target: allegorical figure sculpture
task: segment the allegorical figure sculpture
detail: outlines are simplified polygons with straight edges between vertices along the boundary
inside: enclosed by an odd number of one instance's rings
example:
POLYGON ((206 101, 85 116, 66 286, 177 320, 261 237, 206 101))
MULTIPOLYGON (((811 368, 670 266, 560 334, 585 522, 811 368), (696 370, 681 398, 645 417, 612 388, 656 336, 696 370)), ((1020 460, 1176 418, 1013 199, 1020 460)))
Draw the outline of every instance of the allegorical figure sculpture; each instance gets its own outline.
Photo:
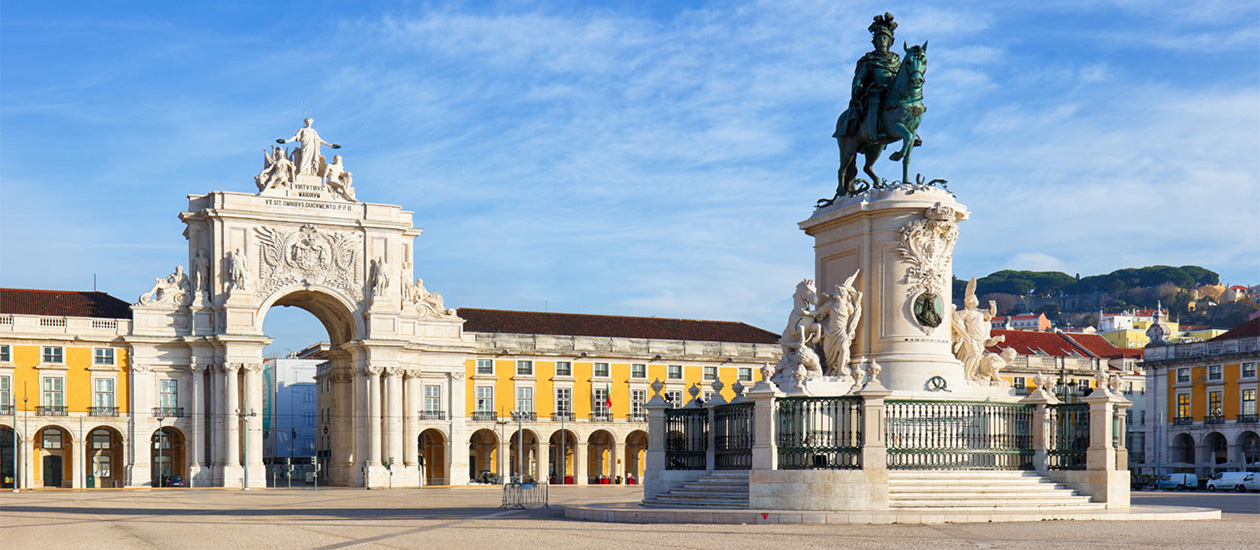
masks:
POLYGON ((388 266, 383 258, 377 258, 370 261, 369 278, 369 282, 373 298, 386 296, 389 285, 389 277, 387 272, 388 266))
POLYGON ((192 288, 195 292, 202 293, 207 292, 209 288, 210 267, 209 260, 206 258, 204 249, 198 249, 196 257, 193 260, 193 275, 192 288))
POLYGON ((334 149, 339 149, 340 145, 323 141, 316 130, 312 127, 313 119, 307 116, 304 120, 304 127, 298 130, 293 137, 286 140, 282 138, 275 140, 281 144, 295 142, 299 143, 299 152, 296 162, 298 175, 305 175, 318 176, 319 163, 321 155, 320 150, 321 145, 327 145, 334 149))
POLYGON ((903 167, 902 182, 909 182, 909 161, 912 148, 922 143, 916 132, 926 108, 921 100, 927 65, 926 54, 927 42, 920 46, 902 45, 906 55, 904 60, 891 50, 897 25, 891 13, 875 17, 868 29, 872 34, 873 51, 867 53, 857 63, 848 107, 838 118, 833 137, 837 139, 840 155, 837 192, 834 198, 819 200, 819 206, 829 205, 837 198, 863 192, 856 185, 856 155, 861 152, 865 157, 864 171, 875 186, 883 183, 871 167, 889 143, 902 141, 902 148, 891 156, 891 160, 901 160, 903 167))
POLYGON ((862 312, 861 306, 862 294, 852 285, 860 273, 860 269, 847 279, 843 285, 836 285, 834 293, 827 295, 822 305, 823 329, 822 339, 826 368, 825 373, 830 376, 848 376, 853 373, 849 367, 851 346, 858 327, 862 312))
POLYGON ((293 182, 297 173, 296 165, 287 157, 283 148, 277 146, 270 149, 272 150, 264 155, 264 166, 262 171, 254 178, 259 191, 263 191, 269 188, 287 186, 293 182))
POLYGON ((775 370, 775 376, 783 374, 791 378, 803 378, 809 376, 822 374, 821 362, 812 345, 822 338, 822 327, 816 320, 818 295, 813 281, 806 279, 798 283, 793 298, 793 307, 787 324, 779 340, 783 354, 775 370))
POLYGON ((227 260, 229 291, 245 290, 249 278, 248 265, 244 255, 239 248, 229 253, 227 260))
POLYGON ((325 183, 335 192, 340 194, 345 198, 352 201, 356 200, 354 190, 352 184, 352 174, 344 169, 341 155, 334 155, 332 163, 324 164, 320 172, 321 177, 325 178, 325 183))
POLYGON ((1005 336, 991 337, 992 319, 996 314, 996 303, 989 301, 989 308, 985 310, 978 310, 979 301, 975 294, 976 280, 973 276, 966 287, 963 310, 955 310, 952 315, 952 334, 954 355, 963 363, 964 374, 967 380, 978 381, 984 379, 980 374, 981 363, 987 353, 985 348, 1004 341, 1005 336))
POLYGON ((148 306, 165 305, 186 306, 191 296, 191 287, 190 282, 182 266, 176 266, 175 271, 168 276, 155 279, 155 284, 149 292, 142 295, 139 300, 139 304, 148 306))

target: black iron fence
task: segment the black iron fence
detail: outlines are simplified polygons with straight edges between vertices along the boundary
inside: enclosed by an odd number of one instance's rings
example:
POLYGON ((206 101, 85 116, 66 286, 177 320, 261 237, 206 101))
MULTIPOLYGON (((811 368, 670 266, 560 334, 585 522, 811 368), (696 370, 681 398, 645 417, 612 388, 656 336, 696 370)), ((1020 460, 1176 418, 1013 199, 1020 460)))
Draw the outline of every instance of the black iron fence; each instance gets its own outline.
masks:
POLYGON ((965 469, 1026 470, 1033 469, 1033 448, 1031 431, 1033 406, 1016 403, 990 403, 933 401, 889 400, 886 404, 887 465, 892 469, 965 469))
POLYGON ((666 449, 666 468, 670 470, 706 470, 707 445, 709 425, 709 411, 698 408, 682 409, 665 409, 666 449))
POLYGON ((746 470, 751 468, 753 440, 753 402, 718 406, 713 409, 714 454, 715 470, 746 470))
POLYGON ((776 400, 778 469, 854 469, 861 468, 863 401, 861 397, 793 397, 776 400))
POLYGON ((1086 466, 1086 455, 1089 444, 1089 404, 1056 404, 1047 406, 1049 435, 1049 444, 1047 450, 1047 468, 1053 470, 1084 470, 1086 466))

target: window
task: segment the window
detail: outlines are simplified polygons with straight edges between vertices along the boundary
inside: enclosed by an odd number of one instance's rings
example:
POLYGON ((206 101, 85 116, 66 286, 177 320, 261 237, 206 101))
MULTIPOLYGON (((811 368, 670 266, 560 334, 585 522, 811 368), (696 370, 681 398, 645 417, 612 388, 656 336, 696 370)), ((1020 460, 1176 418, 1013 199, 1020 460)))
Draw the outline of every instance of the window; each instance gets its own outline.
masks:
POLYGON ((665 391, 665 398, 672 408, 679 408, 683 406, 682 395, 682 391, 678 390, 665 391))
POLYGON ((47 429, 43 432, 42 443, 42 448, 46 450, 56 450, 62 448, 62 434, 60 430, 56 429, 47 429))
POLYGON ((492 359, 477 359, 476 364, 476 374, 481 375, 494 375, 494 363, 492 359))
POLYGON ((111 366, 115 364, 115 351, 111 348, 95 348, 94 353, 93 364, 98 365, 111 366))
POLYGON ((1211 417, 1222 417, 1224 413, 1223 410, 1223 391, 1213 391, 1208 394, 1209 399, 1208 416, 1211 417))
POLYGON ((631 364, 631 378, 645 379, 647 375, 647 369, 645 364, 631 364))
POLYGON ((707 366, 703 368, 703 380, 715 380, 718 376, 717 371, 717 367, 713 366, 707 366))
POLYGON ((533 367, 533 361, 529 360, 518 360, 516 363, 516 374, 523 376, 532 376, 534 372, 533 367))
POLYGON ((1182 393, 1177 395, 1177 418, 1182 419, 1186 419, 1190 418, 1190 395, 1187 393, 1182 393))
POLYGON ((304 391, 303 394, 304 402, 309 403, 313 403, 315 399, 315 395, 313 391, 304 391))
POLYGON ((635 389, 631 391, 631 410, 632 420, 639 421, 646 421, 645 403, 647 398, 647 391, 642 389, 635 389))
POLYGON ((94 380, 93 404, 97 407, 105 407, 107 408, 115 406, 115 380, 110 378, 98 378, 94 380))
POLYGON ((485 413, 493 413, 494 409, 494 396, 493 387, 489 386, 478 386, 476 389, 476 412, 485 413))
POLYGON ((64 388, 64 379, 60 377, 48 377, 43 379, 43 397, 41 403, 46 406, 59 407, 64 405, 64 400, 63 396, 64 388))
POLYGON ((1023 395, 1027 393, 1027 386, 1025 377, 1014 377, 1013 380, 1012 385, 1017 395, 1023 395))
POLYGON ((528 413, 534 411, 533 394, 533 387, 516 387, 516 412, 528 413))
POLYGON ((605 378, 610 376, 610 369, 608 363, 594 363, 594 376, 597 377, 605 377, 605 378))
POLYGON ((714 392, 708 391, 704 391, 701 396, 701 403, 708 403, 712 398, 714 392))
POLYGON ((555 406, 556 414, 561 415, 572 415, 572 388, 564 387, 555 389, 555 406))
POLYGON ((315 424, 315 412, 308 412, 304 414, 303 425, 309 427, 313 427, 315 424))
POLYGON ((572 376, 572 363, 567 361, 556 361, 556 369, 555 376, 572 376))
POLYGON ((1208 367, 1208 373, 1207 378, 1211 381, 1217 381, 1222 380, 1223 376, 1223 365, 1212 365, 1208 367))
POLYGON ((159 406, 165 408, 174 408, 178 407, 178 380, 160 380, 159 406))
POLYGON ((1241 402, 1240 414, 1243 415, 1255 416, 1257 413, 1256 389, 1243 389, 1241 397, 1242 397, 1241 402))
POLYGON ((112 477, 112 457, 106 453, 93 457, 93 466, 96 478, 105 478, 112 477))
POLYGON ((0 376, 0 407, 8 406, 12 403, 11 378, 7 376, 0 376))
POLYGON ((433 384, 424 386, 424 412, 429 413, 438 413, 442 411, 441 400, 441 385, 433 384))
POLYGON ((1241 377, 1246 378, 1252 378, 1256 377, 1257 373, 1257 362, 1246 362, 1241 364, 1241 377))
POLYGON ((752 368, 748 367, 740 367, 738 370, 738 380, 742 382, 751 382, 753 378, 752 368))
POLYGON ((1182 368, 1177 370, 1177 383, 1190 383, 1190 368, 1182 368))
POLYGON ((683 370, 681 365, 669 365, 667 368, 667 379, 676 379, 674 380, 682 379, 683 375, 682 372, 683 370))
POLYGON ((608 388, 595 388, 593 394, 593 411, 595 416, 605 418, 610 415, 610 404, 608 388))
POLYGON ((0 346, 0 362, 11 362, 11 355, 10 346, 6 344, 0 346))
POLYGON ((63 363, 63 348, 59 346, 44 346, 42 349, 42 362, 45 363, 59 364, 63 363))

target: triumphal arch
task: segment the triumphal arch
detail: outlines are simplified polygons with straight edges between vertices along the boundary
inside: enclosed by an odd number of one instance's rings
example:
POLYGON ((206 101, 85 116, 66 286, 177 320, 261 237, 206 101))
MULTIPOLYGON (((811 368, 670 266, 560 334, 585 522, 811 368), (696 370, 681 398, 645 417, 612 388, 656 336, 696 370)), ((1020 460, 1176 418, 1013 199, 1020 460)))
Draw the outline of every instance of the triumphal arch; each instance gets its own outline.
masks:
MULTIPOLYGON (((337 154, 330 161, 325 154, 340 146, 322 140, 309 117, 292 138, 282 139, 265 154, 263 170, 254 177, 255 192, 214 191, 204 195, 189 195, 188 209, 180 214, 188 247, 187 271, 182 266, 157 281, 133 308, 133 387, 159 389, 156 396, 137 391, 136 410, 163 410, 164 414, 137 422, 180 426, 186 437, 182 454, 192 483, 197 486, 266 486, 263 459, 263 348, 271 342, 262 330, 265 316, 272 306, 295 306, 310 312, 322 322, 330 338, 329 366, 321 390, 331 393, 328 429, 322 434, 331 449, 327 481, 337 485, 406 487, 420 484, 420 469, 413 452, 404 452, 418 437, 414 415, 402 413, 419 398, 419 378, 443 377, 453 385, 463 378, 465 359, 475 348, 462 334, 462 320, 414 277, 412 243, 422 232, 413 225, 413 213, 394 205, 361 202, 356 196, 353 177, 337 154), (168 380, 182 388, 180 407, 166 407, 161 382, 168 380)), ((148 464, 134 464, 132 479, 148 479, 148 464)), ((451 392, 451 410, 463 410, 462 392, 451 392)))

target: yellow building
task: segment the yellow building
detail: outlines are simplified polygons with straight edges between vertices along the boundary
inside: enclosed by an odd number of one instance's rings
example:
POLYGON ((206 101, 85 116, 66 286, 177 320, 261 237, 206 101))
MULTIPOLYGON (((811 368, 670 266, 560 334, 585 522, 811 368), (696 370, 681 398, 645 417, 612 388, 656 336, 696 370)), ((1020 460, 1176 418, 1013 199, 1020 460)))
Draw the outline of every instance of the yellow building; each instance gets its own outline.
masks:
POLYGON ((104 293, 0 289, 0 480, 4 487, 122 487, 126 482, 129 387, 128 349, 122 338, 130 331, 130 305, 104 293))

